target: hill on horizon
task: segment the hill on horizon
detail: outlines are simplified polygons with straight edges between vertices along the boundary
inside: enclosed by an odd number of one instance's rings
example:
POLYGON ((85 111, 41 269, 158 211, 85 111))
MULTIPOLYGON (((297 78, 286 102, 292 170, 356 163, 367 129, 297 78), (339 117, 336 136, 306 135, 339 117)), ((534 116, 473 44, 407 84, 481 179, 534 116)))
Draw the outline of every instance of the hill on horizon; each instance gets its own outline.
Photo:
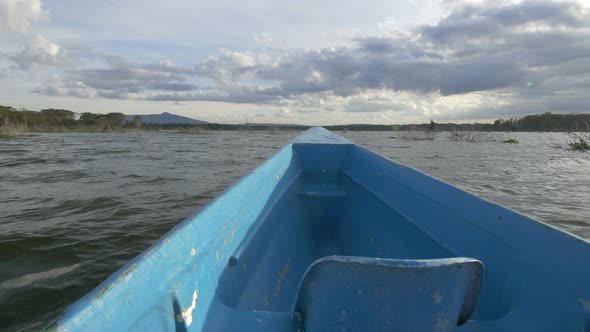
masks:
MULTIPOLYGON (((174 114, 164 112, 160 114, 148 114, 144 115, 140 114, 138 115, 142 117, 143 123, 150 124, 207 124, 208 122, 174 114)), ((126 115, 125 121, 132 122, 137 115, 126 115)))

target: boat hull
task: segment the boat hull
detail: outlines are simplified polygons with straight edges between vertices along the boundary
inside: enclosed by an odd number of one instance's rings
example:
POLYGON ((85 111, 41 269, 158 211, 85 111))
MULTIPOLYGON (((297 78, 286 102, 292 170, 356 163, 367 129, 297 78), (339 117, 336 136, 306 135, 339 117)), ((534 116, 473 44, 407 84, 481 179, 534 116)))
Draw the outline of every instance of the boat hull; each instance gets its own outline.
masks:
MULTIPOLYGON (((329 256, 344 256, 410 260, 439 260, 468 257, 483 263, 484 269, 482 286, 473 314, 464 322, 451 321, 441 330, 492 331, 532 330, 543 331, 590 331, 590 244, 584 240, 480 198, 411 168, 398 164, 360 147, 322 128, 312 128, 279 151, 252 173, 242 179, 165 235, 151 247, 65 311, 51 327, 60 331, 151 330, 199 331, 227 330, 296 331, 306 325, 294 307, 307 270, 315 262, 329 256)), ((335 296, 333 305, 338 305, 339 296, 335 296)))

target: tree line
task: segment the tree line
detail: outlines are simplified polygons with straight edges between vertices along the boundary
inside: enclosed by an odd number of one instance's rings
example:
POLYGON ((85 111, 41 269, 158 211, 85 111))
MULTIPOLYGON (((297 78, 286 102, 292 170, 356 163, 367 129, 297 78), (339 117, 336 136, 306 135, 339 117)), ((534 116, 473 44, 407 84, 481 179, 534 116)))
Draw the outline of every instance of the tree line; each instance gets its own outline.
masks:
POLYGON ((414 125, 392 125, 393 129, 402 131, 409 130, 426 130, 449 131, 539 131, 543 132, 550 131, 562 131, 566 132, 577 131, 587 131, 590 123, 590 113, 582 113, 558 114, 547 112, 541 114, 529 115, 519 118, 498 119, 491 123, 464 123, 460 124, 452 123, 436 123, 432 121, 429 123, 414 125))
POLYGON ((12 107, 0 105, 0 128, 7 127, 21 126, 24 130, 41 131, 84 130, 108 130, 126 127, 141 127, 142 121, 140 116, 135 119, 131 122, 127 122, 125 114, 116 112, 104 114, 98 114, 87 112, 79 114, 70 110, 49 108, 38 111, 32 111, 24 109, 18 110, 12 107))
MULTIPOLYGON (((196 127, 211 130, 275 130, 279 129, 304 130, 311 126, 295 125, 237 124, 239 125, 223 124, 144 124, 141 116, 137 116, 131 121, 126 121, 126 116, 122 113, 115 112, 104 114, 99 114, 87 112, 79 113, 63 109, 44 109, 40 111, 18 110, 12 107, 0 105, 0 130, 9 126, 22 126, 26 130, 34 131, 97 130, 113 130, 123 128, 143 128, 149 130, 171 130, 196 127)), ((590 123, 590 114, 586 113, 564 114, 545 113, 516 118, 499 119, 491 123, 437 123, 433 121, 429 123, 409 125, 380 125, 360 124, 325 126, 328 130, 337 130, 388 131, 394 130, 405 131, 409 130, 444 131, 587 131, 590 123)))

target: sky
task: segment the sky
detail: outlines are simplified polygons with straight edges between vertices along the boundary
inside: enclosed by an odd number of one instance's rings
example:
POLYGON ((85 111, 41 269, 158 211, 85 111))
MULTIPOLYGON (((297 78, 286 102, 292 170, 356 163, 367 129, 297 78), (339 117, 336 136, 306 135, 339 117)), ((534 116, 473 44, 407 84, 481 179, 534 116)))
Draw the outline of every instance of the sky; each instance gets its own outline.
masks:
POLYGON ((541 113, 590 112, 590 1, 363 0, 285 1, 247 0, 235 1, 167 0, 0 0, 0 105, 37 110, 44 108, 64 108, 79 112, 146 114, 168 112, 212 122, 227 123, 295 123, 313 125, 364 123, 386 124, 434 121, 474 122, 541 113))

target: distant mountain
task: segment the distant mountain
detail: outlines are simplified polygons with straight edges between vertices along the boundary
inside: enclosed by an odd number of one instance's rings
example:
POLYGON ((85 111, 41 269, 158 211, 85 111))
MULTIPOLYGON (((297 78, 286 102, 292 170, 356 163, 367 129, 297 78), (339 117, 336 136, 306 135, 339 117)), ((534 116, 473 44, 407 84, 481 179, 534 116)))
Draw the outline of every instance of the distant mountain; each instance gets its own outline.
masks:
MULTIPOLYGON (((143 123, 150 124, 207 124, 208 122, 203 121, 194 119, 187 117, 177 115, 166 112, 160 114, 156 114, 140 115, 142 117, 143 123)), ((136 115, 126 115, 126 121, 132 122, 136 115)))

